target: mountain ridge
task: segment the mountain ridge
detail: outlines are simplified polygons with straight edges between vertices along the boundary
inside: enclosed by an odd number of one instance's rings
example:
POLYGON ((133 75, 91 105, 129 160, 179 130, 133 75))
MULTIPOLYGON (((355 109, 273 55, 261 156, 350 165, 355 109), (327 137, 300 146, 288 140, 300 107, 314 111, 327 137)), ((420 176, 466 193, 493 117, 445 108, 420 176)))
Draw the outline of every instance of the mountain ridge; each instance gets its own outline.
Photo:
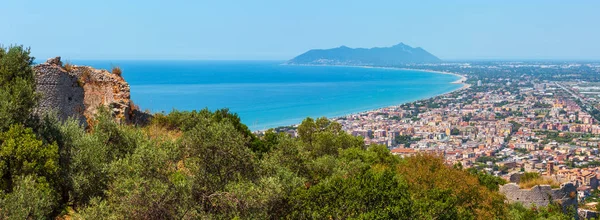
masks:
POLYGON ((344 45, 335 48, 327 49, 312 49, 289 60, 284 64, 299 65, 361 65, 384 66, 396 65, 410 63, 426 63, 441 62, 439 58, 420 47, 412 47, 403 43, 401 43, 388 47, 356 48, 351 48, 344 45))

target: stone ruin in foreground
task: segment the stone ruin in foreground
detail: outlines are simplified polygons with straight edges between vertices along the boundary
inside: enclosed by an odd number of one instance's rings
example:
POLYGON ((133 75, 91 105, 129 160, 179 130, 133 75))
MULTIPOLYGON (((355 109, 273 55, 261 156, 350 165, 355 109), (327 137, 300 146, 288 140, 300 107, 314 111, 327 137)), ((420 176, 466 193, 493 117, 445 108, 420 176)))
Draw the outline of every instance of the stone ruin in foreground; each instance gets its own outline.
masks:
POLYGON ((557 189, 552 189, 550 185, 537 185, 529 189, 522 189, 515 183, 509 183, 501 186, 499 191, 506 196, 509 203, 515 203, 520 202, 526 207, 531 207, 535 205, 536 207, 547 206, 549 205, 551 201, 561 205, 565 209, 570 206, 576 209, 578 205, 577 196, 577 188, 571 183, 564 183, 557 189))
POLYGON ((126 123, 137 123, 147 120, 149 115, 138 110, 133 104, 130 98, 130 88, 128 83, 119 75, 110 73, 106 70, 100 70, 85 66, 63 65, 59 56, 48 60, 44 63, 34 66, 35 77, 36 81, 36 89, 41 95, 40 101, 36 113, 51 111, 56 111, 60 119, 66 119, 70 117, 77 118, 83 125, 89 125, 93 118, 96 114, 100 106, 105 106, 115 117, 118 121, 126 123))

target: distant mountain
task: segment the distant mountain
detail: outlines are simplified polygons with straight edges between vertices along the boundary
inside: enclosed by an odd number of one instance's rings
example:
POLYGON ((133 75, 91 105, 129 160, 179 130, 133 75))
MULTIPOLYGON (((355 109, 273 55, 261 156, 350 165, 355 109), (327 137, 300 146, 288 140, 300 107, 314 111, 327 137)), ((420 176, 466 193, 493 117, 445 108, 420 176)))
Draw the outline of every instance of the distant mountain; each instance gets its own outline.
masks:
POLYGON ((376 47, 368 49, 364 48, 350 48, 345 46, 329 49, 314 49, 300 55, 286 62, 287 64, 308 65, 360 65, 383 66, 389 66, 410 63, 423 63, 440 62, 441 60, 430 53, 419 47, 414 48, 401 43, 390 47, 376 47))

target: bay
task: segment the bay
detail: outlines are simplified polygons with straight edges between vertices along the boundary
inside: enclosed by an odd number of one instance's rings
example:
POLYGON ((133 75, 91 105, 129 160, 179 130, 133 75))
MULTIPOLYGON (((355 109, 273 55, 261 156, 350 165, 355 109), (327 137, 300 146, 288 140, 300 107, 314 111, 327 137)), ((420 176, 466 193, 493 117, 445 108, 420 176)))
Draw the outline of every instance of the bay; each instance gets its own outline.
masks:
POLYGON ((130 84, 132 100, 143 110, 154 112, 168 112, 174 109, 183 110, 228 108, 239 115, 244 123, 252 130, 258 130, 300 123, 305 117, 334 117, 408 102, 440 95, 460 88, 462 84, 451 84, 459 78, 453 75, 419 71, 377 68, 346 67, 340 66, 305 66, 281 65, 282 61, 200 61, 104 60, 77 60, 72 62, 77 65, 86 65, 109 70, 114 66, 118 66, 122 69, 125 80, 130 84))

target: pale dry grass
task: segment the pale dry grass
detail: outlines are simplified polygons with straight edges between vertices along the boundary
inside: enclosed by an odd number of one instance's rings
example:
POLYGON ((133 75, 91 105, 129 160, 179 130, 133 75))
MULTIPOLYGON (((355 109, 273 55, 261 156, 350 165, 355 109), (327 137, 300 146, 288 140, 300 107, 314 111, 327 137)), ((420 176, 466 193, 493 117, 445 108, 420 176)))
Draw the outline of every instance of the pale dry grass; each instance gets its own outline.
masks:
POLYGON ((115 65, 112 69, 112 74, 114 74, 118 76, 122 76, 122 71, 120 67, 116 66, 115 65))
MULTIPOLYGON (((90 69, 88 68, 84 68, 82 73, 78 79, 78 84, 80 87, 84 87, 84 85, 90 82, 91 82, 91 74, 92 74, 90 69)), ((73 69, 72 66, 71 69, 73 69)))
POLYGON ((157 140, 174 141, 178 139, 182 136, 182 132, 178 130, 170 130, 159 125, 152 123, 149 125, 144 127, 143 131, 150 139, 157 140))
POLYGON ((588 202, 590 203, 585 203, 583 206, 588 209, 592 210, 596 210, 596 208, 598 204, 598 202, 588 202))
POLYGON ((68 72, 72 72, 74 70, 74 66, 69 62, 66 62, 64 65, 64 69, 68 72))
POLYGON ((523 181, 519 182, 519 185, 521 189, 529 189, 537 185, 550 185, 552 189, 553 188, 558 188, 560 187, 560 183, 553 179, 552 179, 540 177, 539 178, 533 179, 527 181, 523 181))

